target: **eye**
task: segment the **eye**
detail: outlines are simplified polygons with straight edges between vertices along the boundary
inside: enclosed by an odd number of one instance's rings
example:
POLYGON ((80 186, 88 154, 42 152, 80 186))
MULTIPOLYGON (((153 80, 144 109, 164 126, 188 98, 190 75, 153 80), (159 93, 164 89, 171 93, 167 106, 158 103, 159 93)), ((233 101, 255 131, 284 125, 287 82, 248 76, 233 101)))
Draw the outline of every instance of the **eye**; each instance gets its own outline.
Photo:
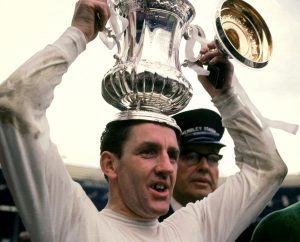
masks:
POLYGON ((222 155, 216 154, 209 154, 207 157, 208 161, 213 164, 217 165, 219 161, 220 160, 222 159, 222 155))
POLYGON ((158 152, 157 151, 156 149, 152 148, 146 148, 142 150, 141 149, 140 154, 143 158, 148 159, 156 157, 158 152))
POLYGON ((185 157, 187 160, 194 160, 198 159, 198 154, 195 152, 190 152, 186 154, 185 157))
POLYGON ((168 154, 171 162, 173 163, 177 163, 179 159, 179 152, 177 151, 169 151, 168 154))
POLYGON ((182 156, 183 161, 185 161, 187 163, 197 163, 199 160, 199 156, 197 152, 185 152, 187 153, 183 153, 182 156))

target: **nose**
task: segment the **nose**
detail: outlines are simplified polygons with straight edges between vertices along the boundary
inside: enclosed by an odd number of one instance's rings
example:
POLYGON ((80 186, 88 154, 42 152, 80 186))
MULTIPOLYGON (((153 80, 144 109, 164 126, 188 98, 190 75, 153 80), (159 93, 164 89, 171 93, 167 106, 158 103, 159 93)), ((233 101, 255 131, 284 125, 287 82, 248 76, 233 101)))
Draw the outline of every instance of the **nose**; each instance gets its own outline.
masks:
POLYGON ((197 168, 199 171, 206 172, 210 169, 210 165, 206 157, 203 156, 197 166, 197 168))
POLYGON ((177 165, 176 165, 177 163, 172 161, 169 156, 169 155, 165 154, 167 155, 161 155, 156 164, 155 169, 156 173, 161 174, 172 174, 176 169, 177 165))

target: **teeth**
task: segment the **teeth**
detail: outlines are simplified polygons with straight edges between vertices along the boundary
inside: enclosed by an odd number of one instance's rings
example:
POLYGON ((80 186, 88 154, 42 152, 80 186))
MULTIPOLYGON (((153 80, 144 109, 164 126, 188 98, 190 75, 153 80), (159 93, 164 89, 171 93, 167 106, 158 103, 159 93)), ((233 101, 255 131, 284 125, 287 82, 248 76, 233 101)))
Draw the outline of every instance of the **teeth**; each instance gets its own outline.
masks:
POLYGON ((164 186, 162 185, 156 185, 157 189, 164 189, 164 186))
POLYGON ((155 189, 160 190, 164 190, 165 189, 164 185, 160 184, 156 184, 158 185, 155 185, 155 189))
POLYGON ((161 184, 157 184, 150 186, 157 191, 164 191, 166 189, 165 185, 161 184))

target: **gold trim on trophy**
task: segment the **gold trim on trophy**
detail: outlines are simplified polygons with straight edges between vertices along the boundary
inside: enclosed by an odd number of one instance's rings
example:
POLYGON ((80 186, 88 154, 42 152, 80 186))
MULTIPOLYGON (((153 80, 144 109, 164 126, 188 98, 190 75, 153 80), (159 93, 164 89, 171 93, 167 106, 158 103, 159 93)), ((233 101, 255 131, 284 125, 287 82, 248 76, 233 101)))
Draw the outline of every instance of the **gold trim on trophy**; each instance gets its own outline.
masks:
POLYGON ((217 34, 217 41, 219 49, 249 67, 254 68, 261 68, 267 65, 271 57, 273 45, 270 31, 266 23, 260 14, 251 6, 247 3, 241 0, 226 0, 221 2, 220 1, 215 17, 215 26, 217 34))

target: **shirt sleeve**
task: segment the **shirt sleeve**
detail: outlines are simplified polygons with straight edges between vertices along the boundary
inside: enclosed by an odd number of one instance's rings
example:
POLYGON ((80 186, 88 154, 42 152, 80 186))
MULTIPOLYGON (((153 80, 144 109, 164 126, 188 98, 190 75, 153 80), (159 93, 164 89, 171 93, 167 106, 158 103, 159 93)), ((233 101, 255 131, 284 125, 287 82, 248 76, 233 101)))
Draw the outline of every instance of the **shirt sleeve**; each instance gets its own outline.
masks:
POLYGON ((263 129, 251 112, 240 100, 233 90, 229 90, 224 94, 212 100, 221 114, 223 124, 233 139, 235 147, 236 164, 241 170, 234 175, 227 178, 225 183, 223 184, 215 191, 202 200, 198 201, 194 204, 190 203, 186 207, 179 210, 174 213, 174 217, 168 221, 175 226, 185 240, 188 233, 194 233, 193 237, 199 237, 199 240, 215 242, 234 241, 243 230, 256 218, 279 188, 287 172, 286 166, 278 153, 271 133, 268 128, 263 129))
POLYGON ((64 226, 72 227, 72 219, 80 215, 79 203, 87 199, 81 187, 73 181, 66 170, 56 147, 50 139, 48 122, 46 118, 46 111, 54 98, 54 89, 61 81, 63 75, 74 60, 86 48, 86 41, 83 34, 74 27, 69 27, 57 41, 35 54, 2 83, 0 87, 0 160, 4 175, 22 219, 33 241, 68 241, 63 239, 64 234, 63 230, 64 226), (76 209, 78 213, 73 213, 76 209))
MULTIPOLYGON (((270 128, 263 128, 253 113, 239 98, 231 88, 226 94, 213 99, 215 105, 221 114, 223 124, 232 138, 234 143, 235 158, 237 166, 240 168, 240 172, 228 178, 225 184, 220 187, 220 194, 216 194, 218 198, 217 202, 221 204, 220 209, 222 216, 218 218, 219 224, 225 232, 228 232, 229 241, 233 241, 250 223, 254 221, 259 214, 271 199, 279 188, 283 180, 287 173, 287 168, 278 152, 270 128), (235 221, 235 223, 228 223, 228 221, 235 221)), ((214 241, 222 241, 221 237, 214 241)))

